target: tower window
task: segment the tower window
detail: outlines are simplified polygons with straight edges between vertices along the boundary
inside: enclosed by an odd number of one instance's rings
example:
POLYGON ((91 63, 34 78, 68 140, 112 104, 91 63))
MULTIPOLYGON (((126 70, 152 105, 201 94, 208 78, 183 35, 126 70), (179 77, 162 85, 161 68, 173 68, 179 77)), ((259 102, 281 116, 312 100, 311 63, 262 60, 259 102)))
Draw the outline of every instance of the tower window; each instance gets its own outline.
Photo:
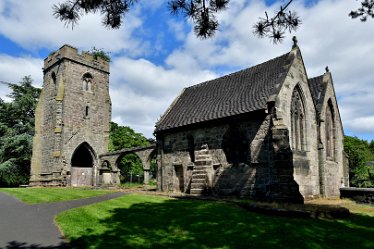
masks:
POLYGON ((56 92, 57 89, 57 78, 55 72, 52 72, 51 79, 52 79, 53 87, 56 92))
POLYGON ((85 116, 87 117, 89 114, 89 106, 86 106, 85 111, 85 116))
POLYGON ((84 73, 83 80, 83 89, 84 91, 88 91, 88 92, 92 91, 92 86, 93 78, 91 74, 87 73, 85 75, 84 73))

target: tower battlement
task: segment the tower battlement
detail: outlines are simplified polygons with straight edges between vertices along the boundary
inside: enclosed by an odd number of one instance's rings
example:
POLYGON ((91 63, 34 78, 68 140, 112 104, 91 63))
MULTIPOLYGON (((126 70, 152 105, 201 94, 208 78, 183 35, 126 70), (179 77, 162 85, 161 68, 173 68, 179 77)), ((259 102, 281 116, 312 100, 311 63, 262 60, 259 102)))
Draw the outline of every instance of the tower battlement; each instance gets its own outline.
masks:
POLYGON ((48 70, 48 69, 61 60, 65 59, 70 60, 75 62, 104 72, 109 73, 109 62, 100 57, 95 58, 93 54, 85 51, 79 54, 78 51, 75 47, 65 44, 58 50, 48 55, 48 56, 44 61, 44 71, 48 70))

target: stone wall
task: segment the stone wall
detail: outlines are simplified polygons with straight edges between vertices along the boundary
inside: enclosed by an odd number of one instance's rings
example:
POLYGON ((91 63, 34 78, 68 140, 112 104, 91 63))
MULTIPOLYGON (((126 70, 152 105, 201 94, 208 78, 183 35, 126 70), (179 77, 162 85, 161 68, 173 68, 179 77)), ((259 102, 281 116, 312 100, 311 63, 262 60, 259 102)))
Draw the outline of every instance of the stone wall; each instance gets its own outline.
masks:
POLYGON ((344 148, 343 141, 344 137, 342 124, 335 94, 331 74, 328 72, 324 74, 323 81, 326 85, 326 90, 323 101, 320 108, 321 112, 319 115, 320 142, 319 146, 320 152, 321 175, 321 181, 322 195, 325 197, 336 197, 340 195, 339 188, 343 186, 347 187, 349 186, 348 165, 344 163, 344 148), (334 142, 334 150, 333 157, 326 157, 326 131, 325 127, 326 113, 326 109, 330 103, 333 110, 334 128, 333 132, 334 142))
POLYGON ((372 188, 359 188, 347 187, 343 187, 345 188, 340 188, 340 197, 342 198, 346 198, 351 199, 357 202, 362 203, 374 205, 374 189, 372 188))
POLYGON ((290 141, 292 141, 291 126, 291 116, 290 114, 292 93, 296 86, 299 88, 302 94, 303 102, 305 109, 305 122, 306 126, 304 143, 305 151, 301 153, 297 153, 293 152, 294 170, 294 177, 299 186, 300 193, 307 199, 316 197, 320 195, 319 182, 318 146, 317 141, 317 129, 316 110, 308 84, 306 71, 303 62, 299 49, 296 47, 290 53, 292 64, 283 84, 280 88, 276 98, 275 105, 276 112, 275 116, 274 125, 279 125, 287 127, 290 133, 290 141))
POLYGON ((243 121, 231 120, 217 124, 211 124, 204 127, 196 128, 185 131, 180 131, 173 133, 164 134, 157 138, 158 144, 158 161, 159 165, 158 188, 161 191, 183 191, 189 193, 194 166, 191 156, 191 150, 189 142, 189 137, 193 137, 194 141, 193 152, 193 156, 198 160, 197 155, 202 146, 207 146, 209 157, 212 161, 212 169, 208 186, 214 193, 222 195, 255 196, 262 194, 266 191, 266 187, 270 180, 270 171, 268 164, 271 153, 269 146, 269 132, 270 120, 264 112, 260 114, 256 113, 243 119, 243 121), (227 157, 227 152, 223 150, 224 136, 231 126, 235 126, 244 133, 247 140, 247 153, 245 162, 229 163, 227 157), (182 180, 183 184, 179 184, 182 180))

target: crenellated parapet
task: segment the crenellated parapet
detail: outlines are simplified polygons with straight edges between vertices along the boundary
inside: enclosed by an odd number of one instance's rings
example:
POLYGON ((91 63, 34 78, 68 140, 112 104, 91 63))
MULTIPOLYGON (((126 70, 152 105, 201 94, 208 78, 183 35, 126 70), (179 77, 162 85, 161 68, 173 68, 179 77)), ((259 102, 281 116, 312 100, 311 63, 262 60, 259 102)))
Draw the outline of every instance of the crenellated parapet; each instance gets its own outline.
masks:
POLYGON ((43 70, 46 71, 60 61, 64 59, 68 60, 99 70, 109 73, 109 62, 100 57, 95 58, 92 53, 86 52, 79 53, 77 49, 69 45, 64 45, 58 50, 48 55, 48 56, 44 61, 44 66, 43 70))

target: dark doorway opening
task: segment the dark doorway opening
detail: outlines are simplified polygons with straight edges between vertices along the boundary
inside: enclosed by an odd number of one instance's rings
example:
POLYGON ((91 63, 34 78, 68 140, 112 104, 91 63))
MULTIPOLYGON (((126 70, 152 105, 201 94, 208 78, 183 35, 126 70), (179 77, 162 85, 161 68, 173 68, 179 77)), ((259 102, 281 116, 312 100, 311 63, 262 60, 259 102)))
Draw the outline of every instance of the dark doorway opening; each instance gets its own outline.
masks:
POLYGON ((247 161, 249 149, 248 144, 248 140, 245 134, 240 128, 238 125, 231 125, 225 134, 223 138, 222 147, 227 159, 228 163, 235 165, 237 165, 240 163, 248 162, 247 161))
POLYGON ((74 152, 71 161, 71 186, 93 186, 93 170, 95 154, 92 148, 86 143, 82 143, 74 152))
POLYGON ((84 144, 83 144, 79 146, 75 151, 72 158, 72 166, 77 167, 92 167, 93 165, 93 159, 91 153, 88 148, 88 145, 84 144))

